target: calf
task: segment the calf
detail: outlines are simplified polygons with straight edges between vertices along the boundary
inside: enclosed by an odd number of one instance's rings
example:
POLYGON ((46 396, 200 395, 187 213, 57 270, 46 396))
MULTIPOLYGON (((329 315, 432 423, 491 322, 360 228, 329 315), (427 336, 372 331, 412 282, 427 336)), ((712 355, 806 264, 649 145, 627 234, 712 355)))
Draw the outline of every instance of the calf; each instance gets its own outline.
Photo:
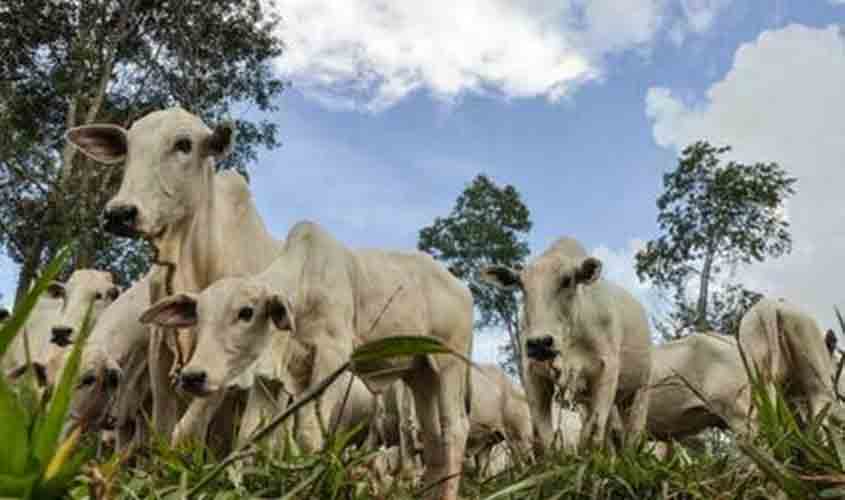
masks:
MULTIPOLYGON (((200 294, 184 293, 161 300, 143 315, 142 320, 170 327, 195 327, 200 330, 196 352, 179 376, 182 388, 200 396, 223 389, 257 361, 273 335, 292 335, 310 351, 302 363, 302 374, 293 390, 298 394, 330 374, 349 358, 354 346, 392 335, 410 334, 432 336, 454 351, 468 356, 472 331, 472 296, 466 287, 428 255, 370 250, 350 251, 315 223, 301 222, 291 229, 280 256, 262 273, 251 278, 228 278, 217 281, 200 294)), ((439 485, 429 491, 449 500, 456 498, 468 427, 464 403, 467 365, 450 355, 424 355, 386 362, 385 377, 364 380, 378 394, 400 377, 409 385, 423 430, 425 481, 439 485)), ((339 400, 338 385, 332 385, 323 398, 329 402, 339 400)), ((331 404, 320 405, 322 421, 329 421, 331 404)), ((313 404, 304 411, 307 419, 315 417, 313 404)), ((313 436, 313 445, 320 445, 320 436, 313 436)))

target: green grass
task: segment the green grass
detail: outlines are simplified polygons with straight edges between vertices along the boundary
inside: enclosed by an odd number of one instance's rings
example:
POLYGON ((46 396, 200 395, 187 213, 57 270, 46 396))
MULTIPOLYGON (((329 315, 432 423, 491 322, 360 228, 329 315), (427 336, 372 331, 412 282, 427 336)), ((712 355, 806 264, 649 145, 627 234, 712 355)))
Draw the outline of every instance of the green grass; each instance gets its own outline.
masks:
MULTIPOLYGON (((711 452, 694 451, 678 447, 671 458, 662 460, 649 453, 644 443, 632 444, 616 452, 594 451, 577 455, 560 452, 550 454, 530 465, 517 466, 495 477, 484 480, 466 474, 462 480, 461 493, 465 499, 707 499, 838 498, 845 496, 845 436, 842 428, 821 423, 821 417, 807 422, 787 404, 778 392, 772 399, 754 377, 752 389, 760 431, 752 440, 735 440, 725 433, 713 433, 711 452)), ((306 456, 290 444, 283 449, 271 449, 259 443, 237 451, 224 462, 199 449, 176 451, 160 446, 131 467, 111 467, 116 471, 110 478, 113 498, 201 499, 256 498, 328 499, 419 498, 421 493, 411 485, 398 483, 377 493, 360 466, 373 456, 372 452, 356 450, 348 445, 351 434, 335 435, 322 453, 306 456)), ((72 498, 101 498, 90 494, 93 483, 90 476, 80 479, 72 498)), ((377 357, 367 350, 367 367, 377 357)))
MULTIPOLYGON (((94 461, 78 434, 61 435, 85 337, 91 329, 86 325, 51 400, 38 402, 30 379, 11 387, 0 376, 0 440, 5 448, 0 455, 0 498, 151 499, 227 499, 256 498, 361 500, 378 498, 403 499, 420 498, 421 492, 413 485, 397 480, 377 488, 364 466, 375 456, 373 451, 355 449, 350 444, 356 433, 366 431, 364 427, 332 436, 321 453, 304 455, 289 438, 282 448, 272 448, 263 441, 299 406, 317 397, 336 378, 348 370, 359 375, 376 376, 386 368, 385 359, 420 354, 453 354, 432 339, 406 337, 387 339, 360 347, 346 364, 299 399, 297 403, 263 427, 252 440, 225 457, 216 457, 208 450, 197 447, 175 449, 158 442, 131 457, 109 456, 94 461)), ((572 454, 556 451, 533 462, 513 467, 499 475, 485 480, 466 473, 460 486, 463 499, 702 499, 845 498, 845 434, 841 427, 821 422, 824 415, 809 422, 786 403, 780 393, 769 394, 756 376, 750 376, 759 432, 752 439, 734 439, 725 434, 713 433, 711 453, 678 448, 670 459, 659 459, 647 450, 645 443, 634 443, 614 452, 598 450, 572 454)), ((40 294, 61 265, 65 252, 44 271, 42 278, 0 331, 0 354, 6 350, 40 294)))

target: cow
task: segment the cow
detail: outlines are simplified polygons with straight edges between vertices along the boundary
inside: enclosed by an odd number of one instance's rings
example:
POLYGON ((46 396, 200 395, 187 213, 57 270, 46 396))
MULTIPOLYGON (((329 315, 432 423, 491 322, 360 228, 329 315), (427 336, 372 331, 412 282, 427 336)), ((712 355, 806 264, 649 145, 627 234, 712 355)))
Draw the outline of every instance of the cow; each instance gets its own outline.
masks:
POLYGON ((48 380, 54 379, 57 371, 57 365, 49 363, 55 348, 50 341, 50 329, 61 312, 63 302, 56 287, 51 285, 43 295, 39 297, 22 329, 14 338, 4 359, 4 366, 10 379, 15 380, 24 374, 27 369, 27 347, 37 383, 44 387, 49 385, 48 380))
POLYGON ((74 335, 82 326, 87 310, 91 307, 91 320, 92 326, 105 308, 115 301, 120 293, 120 289, 116 285, 110 272, 91 269, 80 269, 73 272, 66 283, 53 282, 50 286, 52 295, 60 297, 63 303, 60 313, 51 327, 50 331, 52 343, 60 347, 65 347, 71 344, 74 335))
POLYGON ((522 460, 531 458, 533 438, 533 429, 528 401, 522 388, 516 384, 495 364, 481 364, 472 370, 470 381, 472 385, 469 416, 470 428, 467 444, 467 454, 470 458, 477 457, 479 463, 487 463, 493 447, 502 441, 506 442, 507 448, 513 449, 522 460))
POLYGON ((652 382, 648 390, 649 406, 647 429, 651 436, 660 440, 681 440, 695 435, 708 428, 730 429, 744 434, 753 424, 749 420, 751 408, 751 396, 749 380, 739 352, 736 339, 713 332, 702 332, 655 346, 652 357, 652 382))
POLYGON ((139 413, 150 396, 149 377, 147 370, 147 354, 149 342, 148 328, 139 322, 139 317, 150 304, 150 283, 158 269, 155 268, 133 284, 101 313, 88 338, 80 362, 80 382, 73 399, 71 414, 73 420, 86 419, 88 427, 95 430, 101 425, 114 426, 116 449, 123 449, 131 444, 140 444, 143 437, 144 423, 139 424, 139 413))
MULTIPOLYGON (((355 345, 394 335, 425 335, 439 339, 446 347, 465 356, 469 353, 473 322, 472 296, 466 286, 426 254, 365 250, 350 251, 315 222, 298 222, 288 233, 281 255, 263 272, 254 277, 221 279, 199 294, 181 293, 161 300, 142 315, 142 320, 166 327, 195 327, 200 330, 195 353, 179 375, 181 387, 201 397, 223 389, 257 361, 273 335, 290 335, 310 350, 296 371, 308 375, 294 377, 298 382, 293 391, 298 394, 335 371, 351 354, 355 345)), ((425 470, 424 481, 440 483, 429 491, 447 499, 456 499, 468 428, 464 399, 468 368, 461 359, 448 355, 422 355, 385 362, 385 370, 377 370, 381 377, 363 377, 373 392, 380 393, 399 377, 410 387, 422 429, 425 470)), ((317 417, 314 403, 303 409, 306 418, 329 420, 331 405, 318 405, 321 415, 317 417)), ((328 401, 338 401, 342 389, 336 384, 327 389, 328 401)), ((318 436, 312 436, 314 449, 321 444, 318 436)))
POLYGON ((525 386, 538 439, 537 448, 541 452, 549 448, 553 438, 552 403, 556 385, 562 390, 566 399, 587 405, 587 416, 579 439, 581 446, 605 445, 609 415, 614 405, 622 407, 626 433, 638 436, 645 428, 648 405, 646 392, 651 370, 651 340, 648 321, 643 307, 629 292, 601 277, 602 264, 599 259, 589 256, 581 244, 570 238, 561 238, 520 271, 497 265, 486 266, 478 273, 481 280, 505 290, 521 289, 524 294, 524 322, 525 386))
MULTIPOLYGON (((113 125, 99 124, 71 128, 66 134, 67 140, 89 157, 107 165, 125 164, 120 190, 107 204, 104 215, 107 230, 117 235, 148 240, 154 248, 155 262, 166 270, 160 279, 153 280, 151 298, 153 302, 173 293, 186 292, 197 293, 222 278, 253 275, 265 269, 278 253, 280 245, 267 231, 257 211, 244 177, 230 170, 215 175, 215 162, 226 157, 234 146, 235 129, 232 123, 221 123, 212 130, 198 117, 178 106, 146 114, 128 129, 113 125)), ((158 435, 171 436, 174 443, 195 440, 203 441, 212 418, 225 396, 223 392, 191 403, 186 412, 182 413, 178 394, 170 383, 171 375, 180 370, 190 357, 196 340, 191 331, 154 329, 150 336, 149 365, 154 404, 153 419, 158 435)))
MULTIPOLYGON (((822 331, 814 319, 794 305, 782 299, 775 300, 763 298, 747 311, 741 320, 738 337, 741 348, 751 366, 771 394, 776 386, 781 388, 787 401, 805 401, 810 415, 815 418, 827 405, 836 402, 832 379, 834 368, 822 331)), ((842 419, 841 413, 834 404, 828 416, 842 419)))

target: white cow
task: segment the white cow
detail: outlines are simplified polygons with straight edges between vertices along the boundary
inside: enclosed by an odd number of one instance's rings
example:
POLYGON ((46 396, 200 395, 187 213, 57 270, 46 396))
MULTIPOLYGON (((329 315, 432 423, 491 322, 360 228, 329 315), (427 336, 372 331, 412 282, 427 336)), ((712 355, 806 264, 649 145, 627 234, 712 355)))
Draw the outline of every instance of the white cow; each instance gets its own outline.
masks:
POLYGON ((525 460, 531 457, 533 438, 533 428, 529 406, 525 393, 521 387, 516 384, 495 364, 483 364, 472 370, 470 381, 472 385, 469 412, 470 429, 467 447, 467 455, 471 457, 479 454, 478 462, 485 463, 489 462, 492 448, 500 442, 504 441, 508 449, 512 448, 525 460))
POLYGON ((140 314, 150 306, 150 283, 158 269, 154 269, 135 283, 102 312, 93 328, 83 351, 80 366, 80 383, 74 397, 71 413, 73 419, 87 418, 89 426, 95 428, 105 424, 114 425, 117 449, 123 449, 134 441, 140 444, 147 423, 139 421, 142 405, 150 398, 149 377, 147 370, 147 354, 149 342, 148 328, 139 322, 140 314))
POLYGON ((49 385, 48 381, 53 379, 57 371, 57 366, 48 363, 56 347, 50 343, 50 330, 60 313, 63 302, 57 288, 52 285, 37 301, 26 322, 22 331, 16 335, 4 359, 4 365, 10 378, 15 379, 24 374, 26 370, 26 345, 27 343, 31 361, 39 384, 43 386, 49 385))
MULTIPOLYGON (((227 278, 214 283, 200 294, 183 293, 161 300, 141 318, 168 327, 196 326, 200 330, 196 352, 179 376, 182 387, 198 395, 211 394, 226 387, 256 361, 273 335, 292 335, 311 351, 305 363, 309 377, 298 377, 297 394, 328 375, 348 359, 355 345, 392 335, 410 334, 434 336, 453 350, 468 356, 472 329, 472 298, 468 288, 426 254, 370 250, 350 251, 315 223, 299 222, 288 235, 283 252, 266 271, 252 278, 227 278)), ((467 366, 460 360, 448 355, 427 355, 385 363, 383 378, 365 380, 378 393, 399 377, 407 383, 414 396, 423 431, 425 481, 438 482, 441 498, 456 499, 468 428, 464 404, 467 366)), ((337 384, 329 387, 327 401, 338 401, 341 387, 337 384)), ((330 406, 320 408, 323 420, 328 422, 330 406)), ((315 445, 320 443, 320 436, 313 436, 315 445)), ((314 415, 313 406, 304 414, 314 415)))
POLYGON ((524 291, 525 385, 541 450, 548 448, 553 439, 552 400, 557 385, 568 399, 587 404, 587 417, 582 430, 581 443, 597 445, 605 442, 608 419, 614 404, 621 406, 627 432, 638 434, 645 428, 648 405, 646 393, 651 367, 651 343, 648 321, 643 307, 629 292, 601 277, 601 261, 588 255, 578 241, 563 237, 519 272, 503 266, 489 266, 479 274, 482 279, 505 290, 520 288, 524 291))
MULTIPOLYGON (((156 301, 171 293, 201 291, 222 278, 257 274, 268 266, 279 251, 279 243, 270 236, 256 210, 245 180, 237 173, 227 171, 215 176, 215 161, 224 158, 234 146, 234 129, 231 124, 223 124, 212 130, 195 115, 177 107, 148 114, 133 124, 129 131, 115 125, 89 125, 68 130, 67 138, 89 157, 106 164, 126 163, 120 191, 106 206, 106 228, 115 234, 148 239, 154 246, 158 263, 169 271, 152 284, 152 300, 156 301)), ((196 340, 190 332, 181 331, 174 337, 173 332, 156 330, 151 335, 149 362, 154 404, 153 419, 159 435, 172 436, 174 442, 196 439, 203 440, 212 417, 225 397, 223 393, 192 402, 184 416, 180 409, 179 397, 170 383, 170 375, 188 360, 196 340)))
POLYGON ((65 347, 71 344, 73 337, 82 326, 86 312, 91 306, 91 324, 95 324, 97 319, 104 309, 116 300, 121 290, 114 284, 112 273, 91 269, 80 269, 73 272, 66 283, 55 282, 50 285, 51 295, 60 297, 63 302, 61 311, 50 330, 51 336, 51 342, 61 347, 65 347))
POLYGON ((750 384, 738 349, 736 338, 714 333, 695 333, 687 337, 655 346, 653 352, 652 383, 648 391, 649 405, 647 428, 652 437, 662 440, 680 440, 694 435, 708 428, 730 428, 739 432, 748 431, 751 402, 750 384))
MULTIPOLYGON (((757 369, 764 383, 771 389, 776 386, 784 389, 786 398, 793 401, 802 400, 808 404, 810 415, 815 416, 828 404, 835 402, 832 378, 834 369, 824 335, 815 320, 795 306, 784 301, 764 298, 752 307, 741 320, 739 332, 739 342, 750 363, 757 369)), ((830 415, 841 419, 840 411, 834 404, 830 415)))

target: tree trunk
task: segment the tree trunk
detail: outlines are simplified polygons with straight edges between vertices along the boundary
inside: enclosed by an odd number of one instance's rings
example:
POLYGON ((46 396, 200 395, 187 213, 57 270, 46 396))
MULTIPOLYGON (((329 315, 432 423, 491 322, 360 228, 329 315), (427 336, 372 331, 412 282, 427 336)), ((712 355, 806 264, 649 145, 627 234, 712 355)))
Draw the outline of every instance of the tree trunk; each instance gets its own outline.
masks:
POLYGON ((695 327, 698 332, 703 332, 709 330, 710 326, 706 316, 708 303, 709 293, 708 289, 711 271, 714 258, 715 250, 709 247, 705 260, 700 278, 700 289, 696 311, 696 323, 695 327))
POLYGON ((506 326, 511 344, 513 348, 517 371, 521 385, 524 384, 523 363, 521 345, 521 334, 519 326, 519 321, 518 312, 516 312, 514 317, 510 318, 506 321, 506 326))
POLYGON ((26 295, 35 276, 40 262, 40 258, 45 245, 43 238, 37 238, 27 252, 18 277, 18 282, 15 297, 15 305, 20 304, 26 295))

